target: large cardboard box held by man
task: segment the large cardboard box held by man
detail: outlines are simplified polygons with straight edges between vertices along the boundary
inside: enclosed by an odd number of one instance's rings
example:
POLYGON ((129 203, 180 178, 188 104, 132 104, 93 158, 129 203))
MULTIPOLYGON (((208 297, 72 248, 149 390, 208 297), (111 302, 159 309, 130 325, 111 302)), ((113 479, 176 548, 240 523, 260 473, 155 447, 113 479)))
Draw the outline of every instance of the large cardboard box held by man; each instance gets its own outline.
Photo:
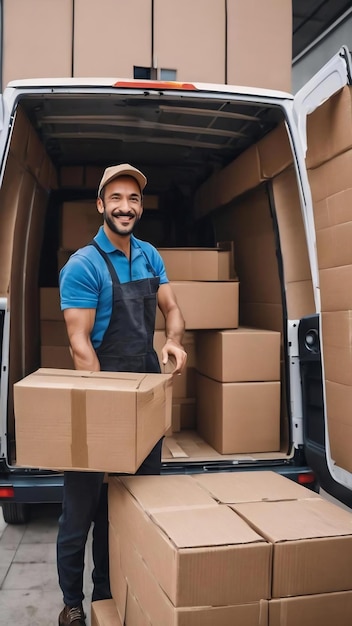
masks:
POLYGON ((42 368, 31 374, 14 385, 14 404, 16 423, 17 465, 57 470, 86 470, 134 473, 171 424, 172 390, 172 376, 168 374, 154 374, 99 372, 48 369, 42 368))

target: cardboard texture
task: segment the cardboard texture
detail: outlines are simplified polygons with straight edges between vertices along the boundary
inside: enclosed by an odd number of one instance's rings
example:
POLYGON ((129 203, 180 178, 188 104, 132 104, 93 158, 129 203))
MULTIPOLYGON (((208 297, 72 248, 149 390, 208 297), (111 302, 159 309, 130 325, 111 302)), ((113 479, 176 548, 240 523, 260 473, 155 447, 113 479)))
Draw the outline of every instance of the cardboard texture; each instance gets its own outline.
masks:
POLYGON ((222 250, 218 248, 211 249, 193 248, 158 248, 164 262, 167 275, 170 281, 183 281, 187 280, 206 281, 224 281, 233 278, 233 272, 231 266, 231 252, 228 250, 222 250))
POLYGON ((224 504, 229 504, 245 502, 278 501, 307 499, 308 498, 321 498, 318 494, 307 488, 273 471, 262 471, 258 472, 231 472, 208 474, 201 474, 193 475, 193 479, 201 486, 217 501, 224 504))
POLYGON ((64 202, 62 208, 62 217, 60 245, 63 249, 74 251, 86 245, 93 239, 103 222, 102 215, 98 212, 95 201, 88 201, 82 202, 76 201, 74 202, 64 202))
POLYGON ((102 600, 96 601, 91 603, 91 626, 124 626, 120 619, 113 599, 109 599, 107 600, 102 600))
POLYGON ((127 582, 121 567, 121 547, 119 541, 119 537, 116 535, 112 535, 113 528, 110 525, 109 530, 109 572, 110 588, 115 607, 122 624, 125 625, 126 608, 128 592, 128 587, 127 582))
POLYGON ((351 149, 338 155, 315 169, 308 170, 309 180, 314 203, 318 202, 345 190, 351 188, 351 179, 350 175, 352 164, 352 150, 351 149))
MULTIPOLYGON (((252 603, 245 605, 213 607, 209 606, 189 607, 175 607, 161 588, 134 546, 129 541, 123 541, 121 560, 122 568, 126 576, 130 592, 136 596, 136 601, 140 608, 150 619, 152 626, 212 626, 232 626, 235 622, 245 626, 267 626, 267 601, 252 603)), ((129 618, 129 604, 127 600, 126 617, 126 625, 136 626, 129 618)))
POLYGON ((202 437, 220 453, 251 453, 280 450, 280 382, 275 381, 269 382, 220 383, 202 375, 197 374, 197 428, 202 437))
POLYGON ((133 593, 129 589, 127 597, 126 612, 124 626, 152 626, 152 625, 148 617, 143 611, 133 593))
POLYGON ((352 221, 349 221, 322 229, 317 231, 317 244, 318 264, 320 269, 349 265, 352 264, 352 255, 350 243, 352 236, 352 221))
POLYGON ((352 385, 352 373, 351 369, 352 357, 352 311, 336 311, 332 312, 323 312, 321 317, 322 331, 323 354, 325 378, 330 381, 343 384, 348 386, 352 385))
POLYGON ((349 409, 352 401, 352 386, 326 380, 326 406, 328 422, 328 432, 329 436, 330 452, 333 463, 349 472, 352 472, 351 448, 352 424, 351 413, 349 409))
POLYGON ((241 327, 235 330, 219 331, 201 331, 196 335, 197 369, 200 373, 221 382, 264 381, 280 380, 280 333, 271 331, 241 327))
MULTIPOLYGON (((253 145, 223 169, 210 176, 198 189, 195 195, 195 212, 197 217, 203 216, 216 208, 230 203, 233 199, 249 190, 258 186, 263 180, 260 169, 260 163, 257 145, 253 145)), ((225 235, 224 239, 228 240, 228 236, 225 235)))
POLYGON ((72 370, 39 369, 14 385, 14 400, 16 423, 17 465, 50 469, 75 469, 111 472, 135 472, 155 445, 168 429, 171 423, 172 381, 171 375, 155 374, 137 374, 106 372, 83 372, 72 370))
POLYGON ((352 188, 350 187, 313 203, 315 225, 317 233, 321 229, 332 227, 341 224, 352 221, 352 188))
POLYGON ((352 570, 351 566, 352 550, 352 514, 321 498, 317 499, 307 499, 278 502, 243 503, 231 505, 255 530, 273 544, 272 597, 277 598, 350 590, 352 585, 352 570))
POLYGON ((338 311, 352 310, 352 291, 346 287, 351 284, 352 276, 352 264, 344 266, 328 268, 320 270, 319 274, 320 280, 321 304, 321 309, 323 312, 338 311))
POLYGON ((307 596, 301 596, 293 598, 286 598, 271 600, 269 602, 269 626, 311 626, 315 625, 324 626, 330 626, 335 623, 341 626, 348 626, 351 624, 352 612, 352 591, 337 593, 331 593, 307 596))
MULTIPOLYGON (((236 328, 238 325, 238 313, 239 283, 236 281, 220 282, 194 281, 171 281, 171 285, 182 313, 185 320, 186 330, 221 328, 236 328)), ((165 320, 159 309, 157 309, 155 329, 160 330, 165 327, 165 320)))
POLYGON ((315 168, 339 154, 344 152, 352 147, 352 127, 351 123, 352 115, 352 90, 350 86, 346 86, 336 94, 331 97, 318 107, 314 112, 307 116, 307 142, 308 146, 306 158, 306 163, 308 168, 315 168))
POLYGON ((293 162, 293 156, 286 128, 284 123, 281 123, 272 131, 266 135, 257 144, 260 163, 261 176, 265 179, 271 179, 290 166, 293 162))
MULTIPOLYGON (((142 481, 120 480, 112 477, 109 482, 109 522, 121 538, 121 545, 127 540, 132 544, 175 607, 206 606, 221 606, 253 602, 269 598, 271 547, 238 516, 232 517, 231 509, 219 505, 192 481, 176 481, 176 491, 172 489, 168 480, 160 482, 171 477, 140 476, 142 481), (253 567, 257 575, 253 578, 253 567)), ((172 477, 174 481, 180 477, 172 477)))

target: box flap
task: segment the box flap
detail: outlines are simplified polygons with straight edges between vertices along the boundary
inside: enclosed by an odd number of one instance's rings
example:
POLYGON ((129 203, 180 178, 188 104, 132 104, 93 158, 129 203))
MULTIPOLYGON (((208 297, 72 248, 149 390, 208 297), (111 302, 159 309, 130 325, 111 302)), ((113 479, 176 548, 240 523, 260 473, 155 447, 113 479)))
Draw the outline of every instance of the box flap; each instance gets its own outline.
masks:
POLYGON ((195 481, 205 489, 218 501, 222 503, 234 503, 264 501, 281 501, 312 498, 320 498, 320 496, 314 492, 275 472, 269 471, 262 471, 258 472, 236 472, 205 474, 197 474, 192 477, 195 481))
POLYGON ((262 536, 258 535, 247 523, 227 507, 219 505, 206 508, 202 507, 186 508, 161 511, 156 511, 151 514, 151 518, 178 548, 195 548, 207 546, 224 546, 244 544, 260 543, 264 541, 262 536))
POLYGON ((347 536, 352 534, 352 513, 344 510, 331 503, 319 498, 318 499, 295 500, 283 502, 268 502, 236 504, 230 506, 237 512, 258 532, 274 543, 318 538, 347 536))
POLYGON ((147 512, 158 510, 175 509, 183 508, 188 506, 193 508, 202 506, 206 507, 217 506, 213 498, 208 494, 189 476, 184 475, 180 476, 141 476, 121 477, 120 479, 123 484, 147 512))

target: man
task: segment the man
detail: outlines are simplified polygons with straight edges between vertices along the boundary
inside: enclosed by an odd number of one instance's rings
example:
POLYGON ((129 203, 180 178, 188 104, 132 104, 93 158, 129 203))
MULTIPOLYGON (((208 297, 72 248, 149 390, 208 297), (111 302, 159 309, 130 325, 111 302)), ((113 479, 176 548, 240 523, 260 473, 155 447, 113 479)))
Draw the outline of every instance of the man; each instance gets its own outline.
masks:
MULTIPOLYGON (((175 364, 174 374, 182 373, 187 357, 181 343, 184 331, 184 321, 166 274, 164 264, 157 250, 150 244, 136 238, 132 233, 143 212, 143 190, 147 182, 145 175, 128 163, 110 167, 105 170, 98 189, 97 209, 103 217, 103 224, 92 242, 72 255, 60 274, 60 296, 75 368, 81 370, 100 371, 160 372, 159 362, 153 347, 153 336, 157 303, 165 318, 166 341, 162 351, 162 363, 172 358, 175 364)), ((60 518, 57 545, 57 557, 59 580, 65 606, 59 617, 59 626, 84 626, 83 593, 84 552, 88 533, 93 521, 93 590, 92 601, 110 598, 108 544, 107 484, 103 483, 104 474, 96 472, 65 472, 62 514, 60 518)), ((162 440, 160 440, 138 470, 138 474, 160 474, 162 440)))

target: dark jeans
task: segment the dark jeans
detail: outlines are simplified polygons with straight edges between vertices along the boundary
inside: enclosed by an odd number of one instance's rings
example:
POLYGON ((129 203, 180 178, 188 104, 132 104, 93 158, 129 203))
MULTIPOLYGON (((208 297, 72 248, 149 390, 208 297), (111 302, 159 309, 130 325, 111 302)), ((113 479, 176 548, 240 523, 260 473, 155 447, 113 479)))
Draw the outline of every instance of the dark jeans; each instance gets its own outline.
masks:
MULTIPOLYGON (((70 607, 81 605, 84 598, 83 589, 83 578, 85 549, 88 533, 93 522, 92 548, 94 568, 92 573, 93 587, 92 601, 111 598, 109 578, 108 523, 107 483, 103 483, 104 473, 94 472, 77 472, 72 471, 64 473, 64 484, 62 514, 59 519, 59 526, 57 542, 57 562, 59 582, 63 595, 63 602, 70 607)), ((154 475, 160 474, 162 440, 160 440, 153 449, 135 474, 154 475)))

